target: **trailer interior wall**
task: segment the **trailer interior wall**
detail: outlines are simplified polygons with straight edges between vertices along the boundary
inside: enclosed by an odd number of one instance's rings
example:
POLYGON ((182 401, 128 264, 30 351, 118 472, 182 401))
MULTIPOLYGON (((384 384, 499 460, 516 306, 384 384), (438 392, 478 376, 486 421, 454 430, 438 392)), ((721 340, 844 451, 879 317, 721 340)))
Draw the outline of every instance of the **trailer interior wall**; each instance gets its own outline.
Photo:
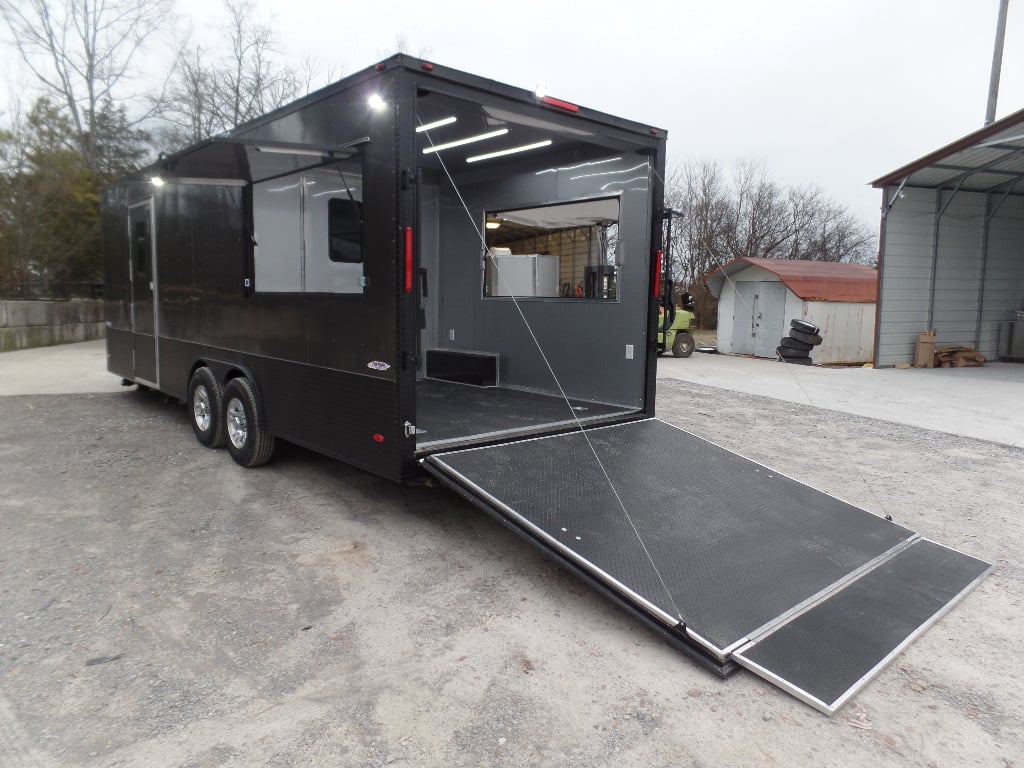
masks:
POLYGON ((997 355, 998 322, 1011 319, 1024 298, 1024 197, 1010 196, 1000 203, 1000 195, 927 189, 884 189, 884 200, 896 199, 884 222, 881 253, 878 322, 875 365, 884 366, 912 362, 917 335, 933 327, 937 329, 937 344, 974 346, 991 359, 997 355))
POLYGON ((629 244, 647 244, 652 214, 648 187, 649 161, 644 157, 633 155, 602 163, 600 177, 554 166, 459 185, 458 195, 446 178, 441 185, 437 242, 439 262, 437 333, 444 348, 498 353, 501 386, 558 394, 556 385, 537 347, 538 342, 568 396, 638 408, 643 401, 647 333, 648 253, 629 244), (616 255, 617 292, 616 299, 511 298, 483 296, 483 225, 486 212, 608 197, 609 191, 619 202, 619 243, 616 255), (616 184, 609 190, 609 181, 624 174, 635 181, 628 185, 616 184), (460 195, 471 211, 467 214, 460 201, 460 195))

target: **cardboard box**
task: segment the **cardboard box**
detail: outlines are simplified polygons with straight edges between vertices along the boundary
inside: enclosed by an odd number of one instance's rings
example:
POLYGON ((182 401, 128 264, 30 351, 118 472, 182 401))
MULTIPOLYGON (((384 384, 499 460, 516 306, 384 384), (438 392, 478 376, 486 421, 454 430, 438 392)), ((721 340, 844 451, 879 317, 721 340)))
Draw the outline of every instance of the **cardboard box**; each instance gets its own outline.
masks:
POLYGON ((932 330, 919 334, 916 342, 913 366, 916 368, 934 368, 934 357, 937 331, 933 329, 932 330))

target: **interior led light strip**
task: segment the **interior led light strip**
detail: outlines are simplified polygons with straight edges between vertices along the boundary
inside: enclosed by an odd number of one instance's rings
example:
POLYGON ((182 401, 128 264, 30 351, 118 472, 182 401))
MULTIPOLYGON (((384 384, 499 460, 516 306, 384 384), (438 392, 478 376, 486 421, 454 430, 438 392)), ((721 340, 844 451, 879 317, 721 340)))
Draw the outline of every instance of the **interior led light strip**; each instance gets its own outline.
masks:
POLYGON ((457 116, 450 116, 425 124, 421 125, 415 128, 415 132, 418 133, 431 130, 447 125, 455 123, 457 120, 457 116))
POLYGON ((471 163, 503 156, 545 147, 550 146, 553 142, 549 139, 543 141, 497 151, 480 155, 469 157, 465 161, 471 163))
POLYGON ((438 152, 476 142, 504 135, 510 131, 507 127, 493 131, 445 143, 427 147, 422 150, 423 154, 428 154, 434 152, 438 152))

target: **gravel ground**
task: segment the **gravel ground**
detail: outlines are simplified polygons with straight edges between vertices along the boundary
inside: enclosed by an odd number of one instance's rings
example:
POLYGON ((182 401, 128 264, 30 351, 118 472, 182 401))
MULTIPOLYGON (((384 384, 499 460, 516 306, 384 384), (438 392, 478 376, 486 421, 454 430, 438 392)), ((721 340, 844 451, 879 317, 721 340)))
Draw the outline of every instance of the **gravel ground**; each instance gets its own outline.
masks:
POLYGON ((184 408, 151 393, 0 397, 0 595, 0 765, 4 766, 535 766, 1024 766, 1024 631, 1021 509, 1024 450, 679 382, 661 381, 660 417, 996 565, 991 576, 834 718, 827 718, 743 671, 723 681, 695 665, 481 513, 443 489, 403 488, 294 447, 282 446, 274 462, 258 471, 237 468, 224 451, 203 450, 193 439, 184 408))

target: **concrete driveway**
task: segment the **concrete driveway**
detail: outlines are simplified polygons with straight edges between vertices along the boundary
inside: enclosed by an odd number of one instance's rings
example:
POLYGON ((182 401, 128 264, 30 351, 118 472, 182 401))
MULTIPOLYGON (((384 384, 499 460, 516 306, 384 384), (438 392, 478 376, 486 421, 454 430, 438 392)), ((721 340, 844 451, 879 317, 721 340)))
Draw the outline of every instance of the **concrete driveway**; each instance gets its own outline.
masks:
POLYGON ((981 368, 908 369, 835 368, 789 365, 767 359, 717 354, 695 353, 689 358, 660 357, 658 367, 658 376, 825 409, 1020 447, 1024 447, 1024 364, 990 362, 981 368))

